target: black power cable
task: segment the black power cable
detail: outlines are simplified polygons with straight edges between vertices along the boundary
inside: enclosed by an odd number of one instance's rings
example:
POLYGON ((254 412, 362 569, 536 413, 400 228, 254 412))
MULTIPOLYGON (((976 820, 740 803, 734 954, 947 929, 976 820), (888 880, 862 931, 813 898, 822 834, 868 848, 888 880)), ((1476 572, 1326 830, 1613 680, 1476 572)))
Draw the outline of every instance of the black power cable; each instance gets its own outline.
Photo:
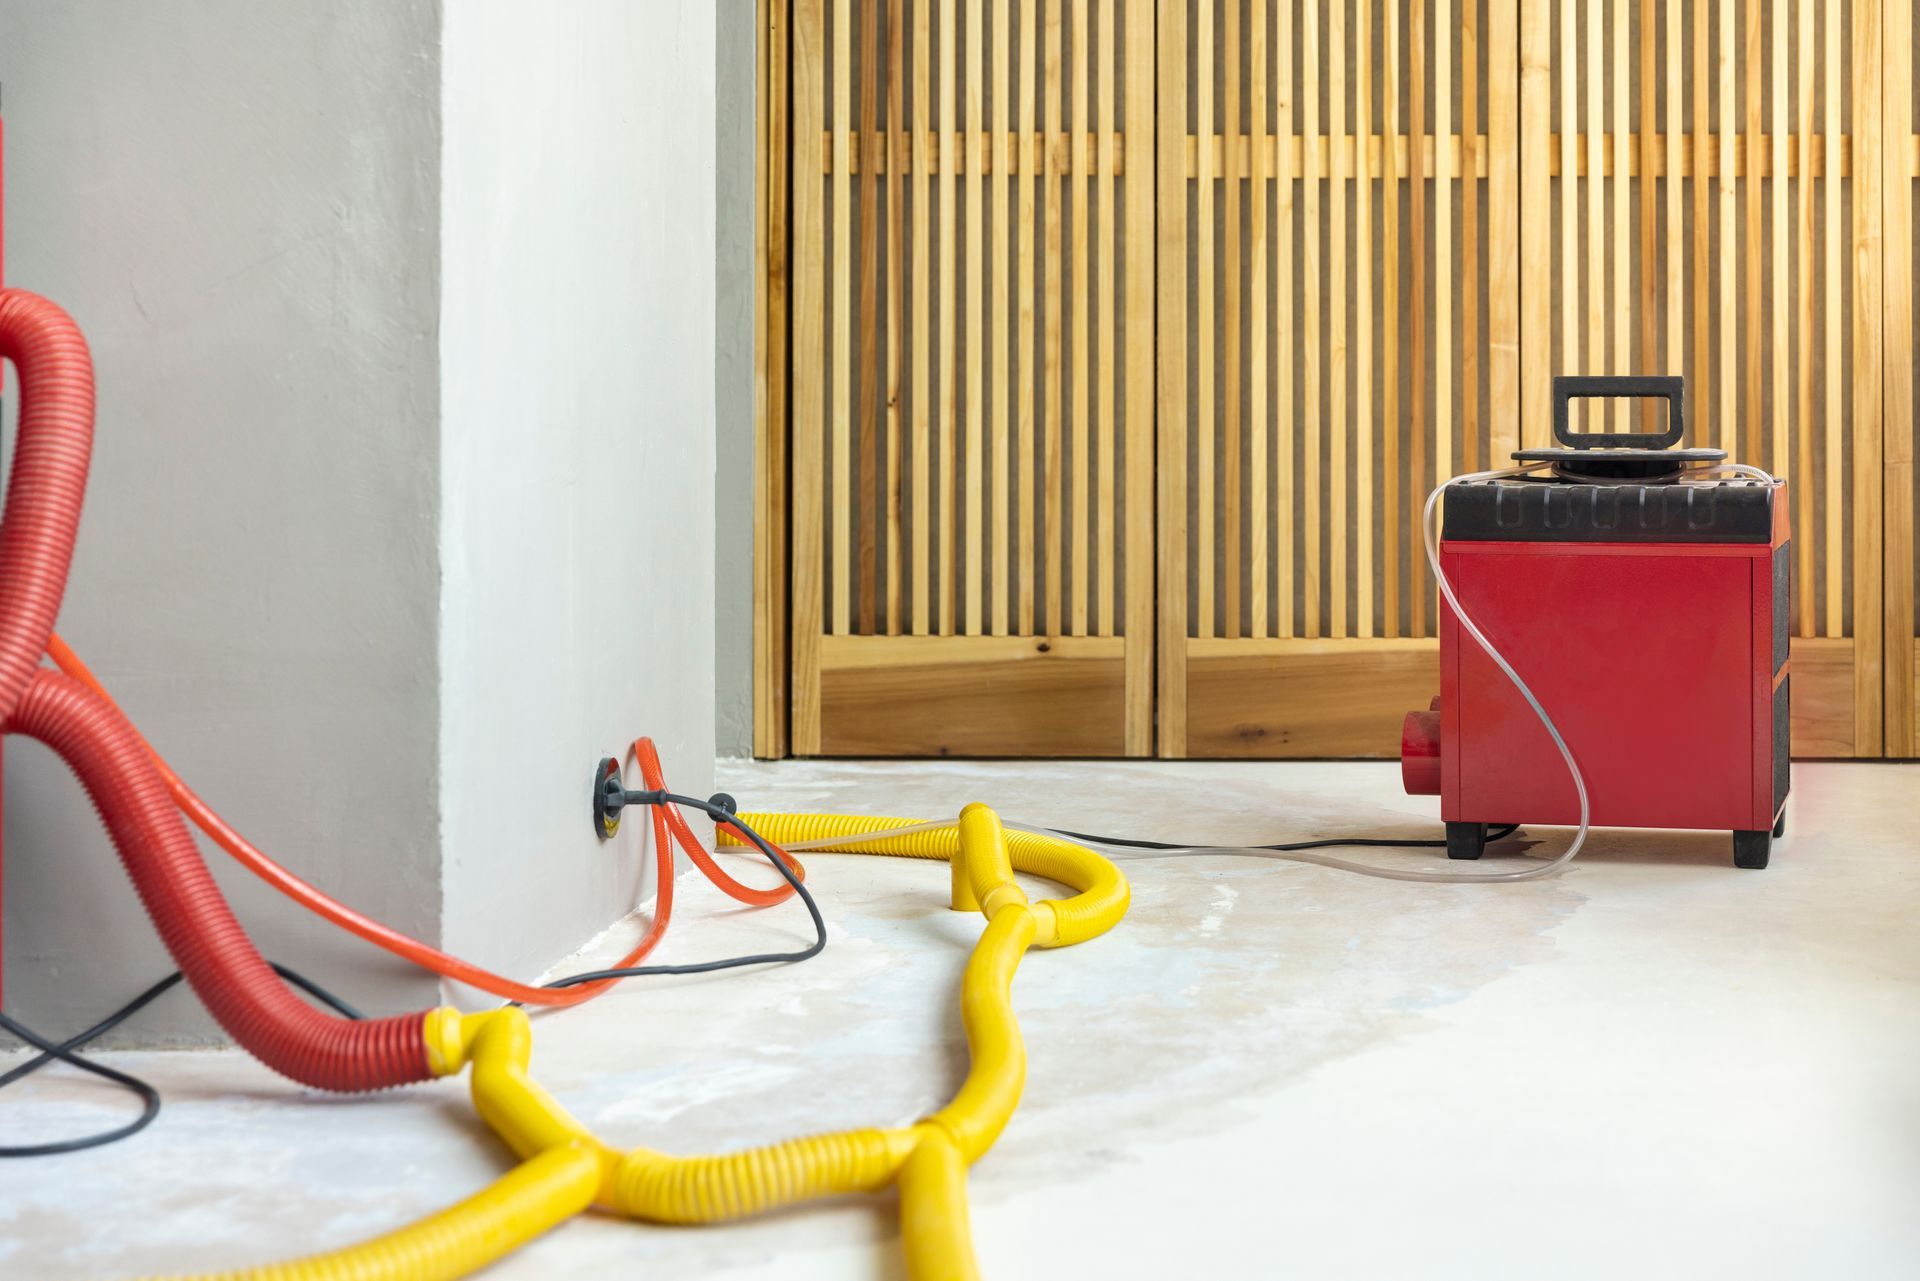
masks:
MULTIPOLYGON (((78 1050, 111 1031, 183 981, 183 975, 177 971, 153 985, 90 1028, 62 1042, 55 1042, 0 1012, 0 1028, 41 1052, 0 1075, 0 1090, 58 1060, 123 1087, 141 1100, 143 1110, 136 1119, 113 1129, 77 1138, 30 1145, 0 1146, 0 1159, 58 1155, 104 1146, 132 1136, 150 1125, 161 1109, 161 1095, 149 1082, 79 1055, 78 1050)), ((363 1013, 297 972, 275 963, 271 967, 281 978, 347 1018, 361 1021, 363 1013)))
MULTIPOLYGON (((184 976, 176 970, 82 1033, 56 1042, 0 1011, 0 1028, 40 1053, 0 1074, 0 1090, 55 1062, 62 1062, 120 1086, 141 1100, 142 1110, 134 1120, 109 1130, 77 1138, 27 1145, 0 1146, 0 1159, 60 1155, 105 1146, 137 1134, 152 1123, 162 1109, 159 1091, 145 1080, 80 1055, 79 1050, 110 1032, 182 982, 184 976)), ((627 804, 673 804, 698 810, 737 829, 762 852, 797 894, 812 920, 816 938, 808 947, 794 952, 753 954, 682 965, 656 965, 586 972, 551 981, 545 987, 562 988, 603 979, 704 973, 747 966, 804 961, 822 952, 828 939, 823 917, 814 898, 773 846, 734 814, 731 798, 721 794, 707 801, 668 792, 624 792, 610 803, 615 811, 627 804)), ((271 968, 284 980, 349 1019, 362 1020, 366 1015, 294 970, 274 963, 271 968)))
POLYGON ((794 952, 752 954, 682 965, 653 965, 591 971, 560 978, 543 985, 550 988, 562 988, 601 980, 653 976, 698 974, 755 965, 802 962, 822 952, 828 939, 822 915, 810 892, 772 845, 736 815, 731 798, 721 793, 706 801, 665 791, 622 790, 615 784, 600 800, 605 809, 615 815, 628 804, 675 805, 695 809, 738 830, 765 856, 805 905, 815 930, 815 941, 805 948, 794 952))
MULTIPOLYGON (((1221 847, 1284 853, 1338 847, 1399 848, 1447 848, 1448 842, 1444 839, 1410 839, 1375 837, 1338 837, 1277 844, 1221 847)), ((1161 842, 1084 834, 1063 829, 1050 829, 1059 835, 1077 840, 1120 847, 1156 851, 1177 852, 1192 849, 1215 848, 1187 843, 1161 842)), ((1490 842, 1506 838, 1519 829, 1520 824, 1506 824, 1490 829, 1485 839, 1490 842)))

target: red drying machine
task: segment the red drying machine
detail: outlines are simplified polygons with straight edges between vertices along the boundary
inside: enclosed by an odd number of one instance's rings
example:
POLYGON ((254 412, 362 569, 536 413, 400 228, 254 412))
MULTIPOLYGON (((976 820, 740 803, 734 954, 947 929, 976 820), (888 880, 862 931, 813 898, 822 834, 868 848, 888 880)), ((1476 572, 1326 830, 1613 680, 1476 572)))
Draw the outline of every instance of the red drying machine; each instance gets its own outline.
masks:
MULTIPOLYGON (((1678 377, 1562 377, 1553 383, 1555 448, 1517 451, 1517 461, 1549 465, 1543 472, 1457 482, 1443 492, 1439 558, 1463 609, 1532 689, 1565 738, 1586 781, 1594 826, 1727 830, 1738 867, 1765 868, 1772 838, 1783 834, 1789 778, 1789 528, 1784 484, 1751 478, 1686 474, 1685 468, 1725 461, 1720 450, 1675 448, 1684 430, 1684 387, 1678 377), (1670 404, 1664 433, 1572 433, 1568 423, 1568 400, 1587 397, 1663 397, 1670 404)), ((1443 603, 1440 634, 1441 691, 1430 710, 1408 713, 1403 730, 1402 773, 1408 793, 1440 795, 1450 858, 1479 858, 1490 823, 1576 824, 1578 797, 1562 759, 1532 708, 1443 603)))

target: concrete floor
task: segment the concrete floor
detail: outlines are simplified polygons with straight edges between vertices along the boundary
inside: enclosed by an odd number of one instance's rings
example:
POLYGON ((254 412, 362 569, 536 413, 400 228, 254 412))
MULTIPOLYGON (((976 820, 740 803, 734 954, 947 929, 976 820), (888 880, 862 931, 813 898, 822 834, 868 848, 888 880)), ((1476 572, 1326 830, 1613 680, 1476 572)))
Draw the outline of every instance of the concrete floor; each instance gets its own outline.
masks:
MULTIPOLYGON (((974 1231, 990 1277, 1915 1277, 1920 1261, 1920 766, 1801 765, 1786 836, 1765 873, 1732 870, 1724 834, 1601 832, 1563 878, 1515 886, 1424 886, 1363 879, 1275 861, 1221 858, 1129 860, 1135 905, 1120 929, 1085 946, 1030 955, 1014 991, 1031 1057, 1023 1108, 972 1178, 974 1231)), ((681 1151, 724 1149, 816 1129, 904 1122, 945 1101, 965 1068, 954 991, 979 921, 944 910, 945 870, 901 860, 814 855, 809 864, 833 937, 825 955, 789 970, 636 983, 582 1010, 539 1019, 536 1074, 608 1139, 681 1151)), ((335 1246, 384 1230, 472 1191, 506 1164, 454 1082, 363 1100, 302 1094, 233 1052, 108 1055, 161 1086, 168 1106, 150 1132, 107 1152, 0 1166, 0 1275, 65 1279, 250 1264, 335 1246)), ((1435 803, 1402 797, 1393 765, 943 764, 730 764, 722 782, 750 807, 943 816, 982 798, 1012 817, 1141 835, 1272 840, 1333 832, 1432 834, 1435 803)), ((500 1281, 589 1274, 744 1278, 899 1278, 894 1201, 876 1198, 812 1207, 720 1229, 666 1230, 591 1217, 568 1225, 488 1273, 500 1281)), ((687 875, 664 961, 791 945, 807 936, 797 908, 744 912, 687 875)), ((0 1100, 0 1142, 95 1126, 125 1111, 118 1096, 52 1073, 0 1100)), ((1517 852, 1550 856, 1567 834, 1540 829, 1517 852)), ((620 931, 580 959, 611 955, 630 935, 620 931)), ((1432 853, 1374 852, 1378 859, 1429 862, 1432 853)))

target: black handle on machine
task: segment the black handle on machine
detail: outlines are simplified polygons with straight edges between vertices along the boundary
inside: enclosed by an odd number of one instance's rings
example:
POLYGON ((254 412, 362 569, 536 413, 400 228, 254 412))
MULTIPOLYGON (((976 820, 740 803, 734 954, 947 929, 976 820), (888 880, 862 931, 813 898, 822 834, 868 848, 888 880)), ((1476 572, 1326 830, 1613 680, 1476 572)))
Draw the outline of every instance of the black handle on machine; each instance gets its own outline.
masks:
POLYGON ((1623 448, 1644 449, 1666 449, 1680 442, 1684 431, 1684 379, 1679 376, 1653 375, 1564 375, 1553 378, 1553 432, 1561 443, 1571 449, 1623 448), (1576 433, 1569 430, 1569 402, 1576 398, 1665 398, 1669 403, 1667 428, 1661 433, 1576 433))

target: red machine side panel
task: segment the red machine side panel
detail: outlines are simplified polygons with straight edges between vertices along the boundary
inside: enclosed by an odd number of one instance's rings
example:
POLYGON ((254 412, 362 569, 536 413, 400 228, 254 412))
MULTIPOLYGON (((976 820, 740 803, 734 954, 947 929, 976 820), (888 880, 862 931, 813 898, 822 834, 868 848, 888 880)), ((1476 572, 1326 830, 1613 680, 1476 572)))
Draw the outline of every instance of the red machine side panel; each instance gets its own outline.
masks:
MULTIPOLYGON (((1754 631, 1769 608, 1756 600, 1756 583, 1770 573, 1767 546, 1751 545, 1455 542, 1442 545, 1444 566, 1466 609, 1536 692, 1566 738, 1587 780, 1595 825, 1751 829, 1770 825, 1755 814, 1756 757, 1767 748, 1767 726, 1756 725, 1754 654, 1771 639, 1754 631)), ((1459 630, 1451 610, 1442 609, 1443 817, 1450 821, 1577 823, 1577 797, 1557 751, 1533 712, 1489 658, 1459 630)))

